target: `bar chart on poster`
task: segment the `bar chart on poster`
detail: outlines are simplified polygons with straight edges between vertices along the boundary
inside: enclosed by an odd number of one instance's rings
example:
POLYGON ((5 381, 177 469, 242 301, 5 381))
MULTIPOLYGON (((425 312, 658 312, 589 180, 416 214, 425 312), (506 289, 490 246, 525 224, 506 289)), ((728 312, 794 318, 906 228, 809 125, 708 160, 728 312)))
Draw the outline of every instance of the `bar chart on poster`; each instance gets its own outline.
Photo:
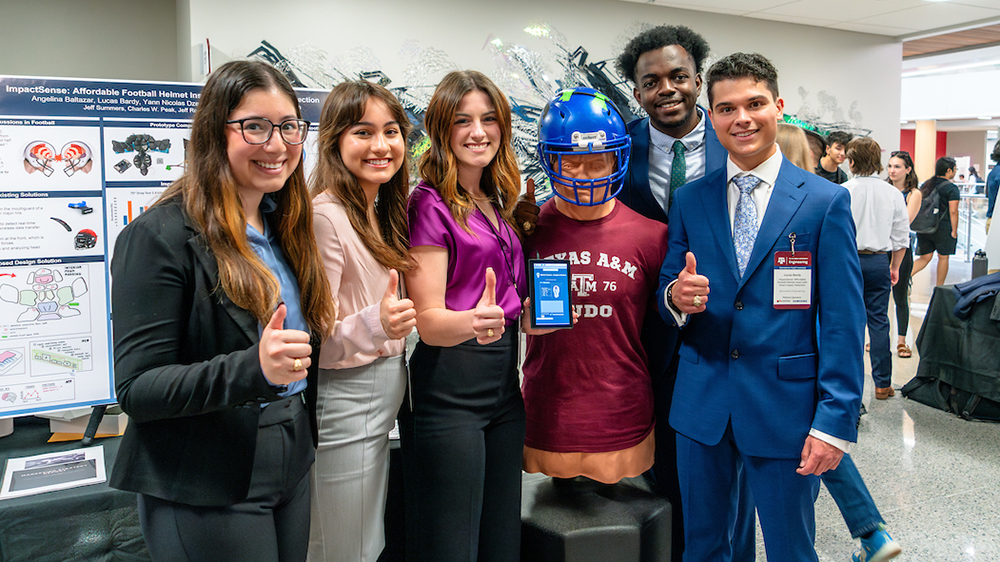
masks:
MULTIPOLYGON (((68 79, 0 75, 0 419, 114 402, 109 266, 116 239, 127 225, 140 216, 184 170, 191 125, 202 86, 195 84, 68 79)), ((326 92, 306 90, 301 95, 303 118, 317 123, 326 92)), ((307 167, 315 150, 315 125, 305 151, 307 167)))

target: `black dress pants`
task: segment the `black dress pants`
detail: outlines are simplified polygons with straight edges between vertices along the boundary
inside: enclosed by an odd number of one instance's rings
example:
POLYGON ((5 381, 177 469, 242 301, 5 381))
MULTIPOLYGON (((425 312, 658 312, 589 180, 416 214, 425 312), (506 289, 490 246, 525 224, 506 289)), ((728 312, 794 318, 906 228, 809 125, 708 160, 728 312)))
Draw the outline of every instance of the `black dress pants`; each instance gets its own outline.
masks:
POLYGON ((515 562, 519 561, 521 473, 525 426, 525 415, 517 373, 517 352, 518 330, 509 325, 501 340, 481 347, 474 339, 450 348, 435 347, 419 342, 410 360, 412 411, 405 404, 400 417, 405 481, 407 560, 415 562, 515 562))
POLYGON ((243 502, 231 506, 207 507, 186 505, 142 494, 138 495, 138 511, 142 533, 153 562, 302 562, 306 559, 310 521, 310 491, 308 473, 314 458, 314 453, 308 413, 300 394, 271 404, 263 408, 260 416, 252 476, 248 496, 243 502))

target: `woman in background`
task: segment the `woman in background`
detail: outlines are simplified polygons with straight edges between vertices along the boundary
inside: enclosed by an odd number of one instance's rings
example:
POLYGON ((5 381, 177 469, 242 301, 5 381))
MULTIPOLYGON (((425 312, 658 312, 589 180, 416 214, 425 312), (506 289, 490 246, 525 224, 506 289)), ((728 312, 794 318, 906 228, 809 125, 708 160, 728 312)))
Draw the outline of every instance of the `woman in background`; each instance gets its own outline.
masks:
POLYGON ((307 556, 309 517, 309 469, 314 459, 316 366, 318 335, 327 333, 337 316, 312 232, 312 214, 300 156, 310 123, 301 119, 295 92, 281 73, 263 62, 233 61, 213 71, 205 85, 193 121, 186 171, 151 208, 129 224, 118 238, 112 263, 115 377, 118 400, 130 419, 109 483, 115 488, 137 492, 140 524, 152 561, 218 560, 302 562, 307 556))
MULTIPOLYGON (((906 343, 906 339, 910 314, 909 307, 909 295, 913 264, 912 247, 916 236, 911 232, 910 246, 906 250, 899 271, 899 281, 892 287, 893 298, 895 305, 898 337, 897 342, 897 355, 902 358, 908 358, 912 356, 912 351, 906 343)), ((912 160, 908 152, 904 151, 892 152, 887 165, 887 181, 902 192, 906 204, 909 221, 913 221, 920 208, 922 196, 912 160)))
POLYGON ((477 71, 450 72, 436 88, 424 117, 431 144, 420 163, 421 181, 409 200, 409 230, 415 267, 405 276, 417 313, 419 340, 410 361, 412 409, 401 414, 406 494, 407 552, 409 559, 430 562, 519 561, 521 458, 525 429, 525 414, 518 383, 518 321, 525 284, 522 248, 512 223, 512 212, 520 189, 518 168, 511 144, 511 116, 508 101, 491 80, 477 71))
POLYGON ((365 81, 351 81, 337 85, 326 99, 321 115, 318 145, 319 160, 313 175, 313 227, 339 316, 319 356, 319 394, 317 408, 319 439, 316 462, 312 471, 312 510, 309 553, 311 562, 375 562, 384 548, 384 516, 388 476, 388 438, 403 398, 406 381, 405 338, 416 324, 412 301, 401 297, 398 272, 411 268, 406 221, 406 202, 409 189, 406 138, 412 127, 401 104, 385 87, 365 81))

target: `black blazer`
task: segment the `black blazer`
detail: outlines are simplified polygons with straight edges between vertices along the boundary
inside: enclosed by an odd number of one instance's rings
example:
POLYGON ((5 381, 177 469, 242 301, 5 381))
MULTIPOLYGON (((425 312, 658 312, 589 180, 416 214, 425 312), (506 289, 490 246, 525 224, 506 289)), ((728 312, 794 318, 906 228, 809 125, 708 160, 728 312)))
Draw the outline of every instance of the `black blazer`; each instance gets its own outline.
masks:
MULTIPOLYGON (((118 401, 130 418, 109 482, 112 487, 197 506, 228 506, 246 499, 252 472, 261 403, 280 399, 263 375, 258 358, 259 335, 257 319, 226 297, 219 284, 217 263, 178 200, 152 207, 130 223, 117 240, 111 266, 115 377, 118 401)), ((313 444, 317 443, 315 412, 319 342, 314 335, 312 362, 308 375, 307 403, 312 417, 313 444)))

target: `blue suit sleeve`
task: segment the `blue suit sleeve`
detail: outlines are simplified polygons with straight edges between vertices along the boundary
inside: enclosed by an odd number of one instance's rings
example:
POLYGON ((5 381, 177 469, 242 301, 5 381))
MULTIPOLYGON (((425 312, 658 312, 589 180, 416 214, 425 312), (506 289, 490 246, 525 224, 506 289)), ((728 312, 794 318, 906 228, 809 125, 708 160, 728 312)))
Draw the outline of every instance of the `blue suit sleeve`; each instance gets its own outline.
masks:
POLYGON ((864 377, 863 360, 863 331, 865 324, 865 306, 862 294, 863 283, 856 248, 856 234, 851 212, 849 191, 840 189, 834 196, 822 223, 814 265, 816 272, 815 296, 818 307, 818 334, 819 360, 817 385, 818 401, 812 427, 829 435, 852 442, 856 441, 857 433, 856 423, 859 412, 864 377))

